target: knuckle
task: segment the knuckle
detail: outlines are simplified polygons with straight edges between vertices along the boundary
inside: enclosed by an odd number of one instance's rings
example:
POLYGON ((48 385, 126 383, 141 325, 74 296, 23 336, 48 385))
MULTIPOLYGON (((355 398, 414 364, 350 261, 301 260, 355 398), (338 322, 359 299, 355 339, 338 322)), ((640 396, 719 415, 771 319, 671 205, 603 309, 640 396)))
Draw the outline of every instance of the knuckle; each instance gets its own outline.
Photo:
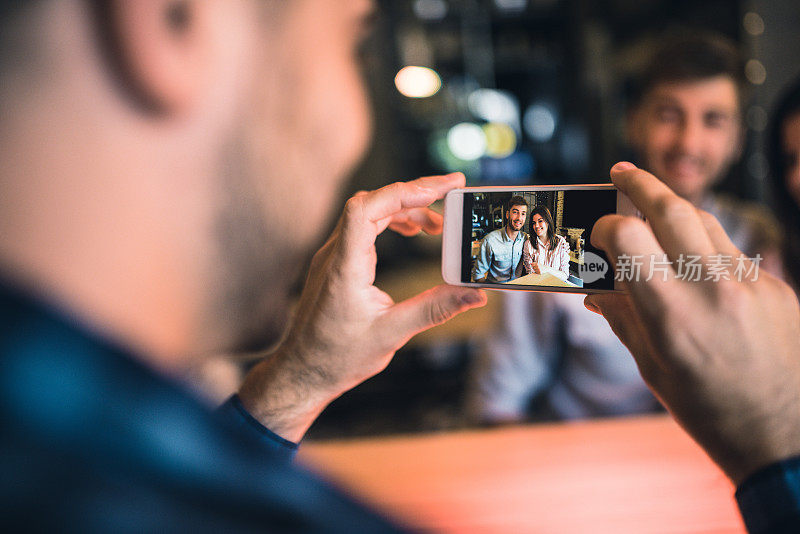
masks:
POLYGON ((434 325, 442 324, 452 317, 453 312, 444 305, 442 301, 438 300, 433 300, 428 307, 428 318, 429 324, 434 325))
POLYGON ((411 185, 403 182, 394 182, 386 186, 386 190, 394 196, 398 196, 403 194, 411 185))
POLYGON ((739 319, 745 319, 752 310, 752 301, 750 292, 746 286, 734 280, 728 280, 722 279, 714 284, 714 289, 716 304, 719 310, 730 315, 734 320, 739 319))
POLYGON ((309 264, 311 273, 327 268, 327 267, 338 247, 338 237, 335 232, 323 245, 316 253, 314 253, 309 264))
POLYGON ((350 221, 356 220, 361 218, 363 214, 364 203, 363 196, 365 195, 360 195, 349 198, 346 202, 344 209, 344 216, 345 220, 350 221))

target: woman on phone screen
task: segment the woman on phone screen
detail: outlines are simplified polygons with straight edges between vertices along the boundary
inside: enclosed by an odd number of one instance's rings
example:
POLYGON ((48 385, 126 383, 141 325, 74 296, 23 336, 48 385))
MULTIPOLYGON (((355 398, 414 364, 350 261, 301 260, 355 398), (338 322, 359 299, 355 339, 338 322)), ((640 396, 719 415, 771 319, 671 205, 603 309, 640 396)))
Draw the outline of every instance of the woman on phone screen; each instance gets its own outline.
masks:
POLYGON ((569 276, 569 246, 565 238, 556 234, 552 216, 548 208, 543 206, 538 206, 531 211, 530 220, 530 234, 523 246, 522 258, 517 268, 517 276, 534 273, 539 274, 546 272, 566 281, 569 276))

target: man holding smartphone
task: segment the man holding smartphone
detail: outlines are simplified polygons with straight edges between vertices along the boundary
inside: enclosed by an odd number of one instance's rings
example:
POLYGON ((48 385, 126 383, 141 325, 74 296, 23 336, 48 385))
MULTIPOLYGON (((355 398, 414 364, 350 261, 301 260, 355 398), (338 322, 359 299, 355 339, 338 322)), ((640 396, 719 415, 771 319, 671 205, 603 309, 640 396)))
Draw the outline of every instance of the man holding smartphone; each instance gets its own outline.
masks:
MULTIPOLYGON (((331 399, 386 367, 395 350, 416 333, 486 301, 479 289, 439 286, 398 304, 374 286, 376 235, 389 228, 407 235, 441 230, 441 217, 426 206, 465 182, 462 175, 431 177, 359 194, 348 201, 332 235, 314 257, 298 307, 278 346, 249 375, 240 392, 216 414, 186 391, 179 378, 192 360, 283 329, 285 292, 304 247, 312 244, 341 181, 363 151, 368 133, 367 108, 353 54, 370 16, 372 2, 325 0, 236 1, 126 0, 101 2, 12 0, 0 3, 0 158, 4 162, 0 187, 0 456, 3 470, 0 522, 6 531, 144 532, 397 532, 397 526, 289 462, 307 427, 331 399), (296 206, 311 199, 306 220, 298 226, 296 206)), ((783 404, 784 412, 769 411, 747 388, 790 391, 800 375, 788 353, 797 344, 797 308, 775 280, 767 280, 736 308, 737 328, 699 331, 693 339, 724 333, 734 350, 731 363, 754 362, 760 373, 735 376, 736 391, 721 388, 726 375, 695 366, 694 389, 680 382, 680 396, 652 372, 652 361, 673 365, 683 356, 703 360, 703 353, 637 350, 644 336, 628 336, 627 325, 652 329, 686 320, 685 307, 637 291, 633 296, 640 318, 614 314, 619 302, 589 301, 607 315, 634 351, 640 366, 683 422, 735 480, 795 451, 785 443, 800 443, 797 405, 783 404), (760 422, 757 433, 728 423, 743 420, 760 422), (735 452, 761 452, 720 456, 720 443, 735 452), (779 416, 781 435, 767 424, 779 416)), ((599 247, 653 245, 649 230, 611 219, 596 233, 599 247)), ((725 325, 732 308, 710 301, 700 313, 725 325)), ((666 234, 673 220, 655 229, 671 253, 692 246, 666 234)), ((619 183, 634 200, 648 183, 619 183)), ((660 214, 640 197, 641 209, 658 222, 660 214)))
POLYGON ((480 290, 441 285, 398 304, 375 286, 375 237, 388 228, 409 235, 441 232, 442 217, 426 207, 465 180, 462 174, 425 178, 359 194, 348 201, 330 238, 316 255, 288 330, 289 289, 328 221, 343 181, 364 152, 370 135, 369 110, 355 54, 369 30, 373 9, 371 0, 36 0, 0 0, 0 321, 0 463, 2 467, 0 522, 3 531, 140 532, 393 532, 396 527, 291 463, 291 456, 312 420, 332 399, 384 368, 400 346, 416 333, 486 301, 480 290), (216 413, 193 397, 182 382, 187 369, 206 356, 282 340, 247 377, 240 392, 216 413))
MULTIPOLYGON (((720 35, 698 32, 675 34, 665 39, 653 53, 641 76, 638 94, 628 116, 628 137, 643 165, 680 196, 717 217, 736 245, 749 257, 761 256, 760 269, 779 271, 778 226, 763 208, 710 192, 740 156, 744 135, 742 117, 747 88, 742 60, 734 44, 720 35)), ((642 381, 626 350, 602 319, 585 311, 577 295, 504 292, 496 329, 485 340, 473 364, 468 410, 476 421, 494 423, 519 421, 527 418, 555 420, 643 413, 659 409, 658 404, 642 381)))
POLYGON ((506 282, 512 280, 516 277, 517 268, 522 258, 524 246, 527 236, 523 230, 527 215, 528 205, 522 196, 513 196, 509 201, 504 214, 505 222, 503 228, 497 229, 486 235, 481 243, 479 255, 474 269, 473 280, 478 283, 493 282, 506 282))

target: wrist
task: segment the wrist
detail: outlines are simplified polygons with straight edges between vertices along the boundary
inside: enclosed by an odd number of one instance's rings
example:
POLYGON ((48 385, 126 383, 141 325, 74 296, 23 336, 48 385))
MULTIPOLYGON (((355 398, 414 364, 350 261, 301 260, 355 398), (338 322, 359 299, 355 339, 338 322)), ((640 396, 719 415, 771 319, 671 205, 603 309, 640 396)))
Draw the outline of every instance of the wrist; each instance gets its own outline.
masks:
POLYGON ((322 386, 326 380, 318 371, 304 364, 302 359, 296 357, 288 347, 282 345, 251 370, 246 377, 239 392, 239 396, 244 407, 256 420, 276 434, 290 441, 299 442, 313 422, 329 403, 338 396, 322 386))

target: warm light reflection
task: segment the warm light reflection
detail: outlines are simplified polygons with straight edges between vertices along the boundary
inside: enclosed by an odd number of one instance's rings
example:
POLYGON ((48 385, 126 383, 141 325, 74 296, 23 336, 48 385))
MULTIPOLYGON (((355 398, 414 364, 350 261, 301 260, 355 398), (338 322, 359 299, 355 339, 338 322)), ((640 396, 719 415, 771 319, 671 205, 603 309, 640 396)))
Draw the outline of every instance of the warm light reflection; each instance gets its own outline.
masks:
POLYGON ((483 156, 486 151, 487 145, 487 140, 483 130, 479 125, 472 123, 461 123, 452 127, 447 134, 447 145, 453 155, 462 160, 469 161, 476 160, 483 156))
POLYGON ((474 91, 468 96, 468 106, 471 113, 476 117, 491 122, 503 122, 509 124, 518 124, 519 118, 519 111, 516 99, 508 92, 482 88, 474 91))
POLYGON ((765 24, 762 17, 757 13, 753 12, 749 12, 744 15, 743 21, 743 25, 748 34, 755 36, 758 36, 763 34, 765 30, 765 24))
POLYGON ((401 69, 397 74, 395 78, 395 84, 399 92, 407 97, 414 98, 423 98, 432 96, 438 92, 442 84, 439 75, 433 70, 427 67, 415 66, 408 66, 401 69))
POLYGON ((755 85, 760 85, 765 82, 767 75, 764 65, 758 60, 754 59, 747 60, 745 67, 745 74, 749 82, 755 85))
POLYGON ((517 141, 517 137, 513 129, 508 125, 504 123, 488 123, 483 126, 483 130, 486 140, 486 154, 491 157, 496 158, 503 158, 508 156, 516 150, 517 141))

